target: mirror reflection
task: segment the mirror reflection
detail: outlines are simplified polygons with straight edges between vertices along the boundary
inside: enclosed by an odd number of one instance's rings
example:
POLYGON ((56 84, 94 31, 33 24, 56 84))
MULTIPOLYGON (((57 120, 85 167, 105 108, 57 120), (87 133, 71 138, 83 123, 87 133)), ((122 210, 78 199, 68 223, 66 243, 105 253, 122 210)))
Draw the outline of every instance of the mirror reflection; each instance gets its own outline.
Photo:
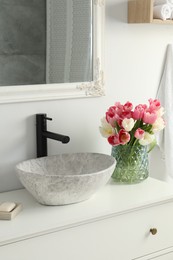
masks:
POLYGON ((93 54, 92 19, 92 0, 16 0, 0 0, 0 86, 21 85, 41 84, 52 83, 86 82, 93 81, 93 63, 92 58, 93 54))

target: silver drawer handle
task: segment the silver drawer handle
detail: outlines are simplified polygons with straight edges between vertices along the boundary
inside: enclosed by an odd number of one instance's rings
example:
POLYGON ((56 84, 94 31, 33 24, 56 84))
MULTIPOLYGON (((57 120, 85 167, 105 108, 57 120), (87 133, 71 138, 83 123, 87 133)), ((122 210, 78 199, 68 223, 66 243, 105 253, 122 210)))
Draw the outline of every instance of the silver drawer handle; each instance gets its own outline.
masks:
POLYGON ((157 233, 157 229, 156 228, 152 228, 151 227, 150 232, 152 235, 156 235, 157 233))

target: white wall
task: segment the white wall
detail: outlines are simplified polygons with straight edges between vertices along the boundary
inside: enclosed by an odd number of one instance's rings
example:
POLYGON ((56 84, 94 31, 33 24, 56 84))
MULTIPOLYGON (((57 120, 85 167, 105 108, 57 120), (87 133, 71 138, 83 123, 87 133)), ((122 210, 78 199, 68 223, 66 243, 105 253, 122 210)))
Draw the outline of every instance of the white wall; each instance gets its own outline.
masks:
MULTIPOLYGON (((48 122, 48 130, 71 136, 71 140, 69 144, 63 144, 50 140, 48 145, 49 155, 60 153, 86 151, 110 153, 111 148, 106 141, 100 135, 98 128, 102 117, 109 106, 113 105, 115 101, 125 102, 128 100, 134 102, 135 104, 147 102, 150 97, 154 98, 156 93, 161 75, 167 43, 173 43, 173 26, 169 25, 135 24, 127 24, 127 1, 117 0, 106 0, 105 56, 105 80, 107 92, 106 97, 83 99, 60 100, 54 101, 35 102, 12 104, 0 104, 0 111, 0 192, 21 187, 20 183, 16 177, 15 166, 20 161, 36 157, 35 118, 35 113, 47 113, 49 117, 53 117, 53 121, 48 122)), ((161 172, 159 172, 158 161, 157 157, 155 161, 151 161, 151 174, 160 178, 161 172)))

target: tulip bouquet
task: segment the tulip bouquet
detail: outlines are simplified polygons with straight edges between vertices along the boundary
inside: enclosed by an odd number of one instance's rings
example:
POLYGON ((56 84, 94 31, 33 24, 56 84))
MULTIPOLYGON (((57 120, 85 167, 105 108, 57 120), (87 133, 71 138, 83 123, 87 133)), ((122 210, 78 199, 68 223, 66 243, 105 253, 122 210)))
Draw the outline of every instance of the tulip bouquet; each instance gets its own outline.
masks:
POLYGON ((149 173, 148 153, 153 149, 156 144, 156 139, 155 134, 160 131, 165 127, 165 123, 163 118, 164 110, 160 103, 160 101, 156 99, 149 99, 149 105, 143 104, 139 104, 133 110, 133 103, 127 102, 123 105, 119 102, 117 102, 107 110, 105 117, 101 119, 102 124, 100 127, 100 131, 103 137, 107 138, 110 145, 112 145, 112 156, 115 157, 117 163, 114 171, 111 177, 116 181, 124 183, 137 183, 147 178, 149 173))
POLYGON ((113 146, 124 145, 132 145, 139 144, 143 146, 150 145, 149 151, 155 147, 156 141, 155 134, 160 131, 165 127, 165 123, 163 117, 164 112, 164 108, 161 106, 160 101, 156 99, 154 100, 150 98, 149 101, 149 105, 144 104, 140 104, 136 106, 133 111, 133 104, 127 101, 123 106, 120 102, 116 102, 114 106, 109 107, 104 118, 102 118, 101 123, 100 131, 103 137, 107 138, 108 142, 113 146))

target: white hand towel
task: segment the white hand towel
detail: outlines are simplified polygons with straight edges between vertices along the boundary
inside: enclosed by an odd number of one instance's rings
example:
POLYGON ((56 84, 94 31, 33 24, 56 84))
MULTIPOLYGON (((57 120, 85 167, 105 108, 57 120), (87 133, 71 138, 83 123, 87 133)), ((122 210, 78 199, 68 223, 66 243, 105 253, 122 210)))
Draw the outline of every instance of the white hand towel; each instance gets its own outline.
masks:
POLYGON ((166 20, 171 18, 171 16, 172 10, 170 6, 166 4, 162 5, 158 5, 153 7, 153 18, 155 19, 159 19, 166 20))
POLYGON ((161 105, 165 108, 165 112, 164 116, 166 125, 164 129, 164 130, 159 132, 157 138, 157 143, 161 151, 163 159, 164 159, 165 167, 165 176, 169 178, 169 177, 173 178, 173 45, 169 44, 167 48, 166 59, 166 60, 162 76, 157 95, 157 98, 161 101, 161 105))
POLYGON ((162 5, 167 4, 171 7, 173 8, 173 0, 155 0, 154 2, 154 6, 158 5, 162 5))

